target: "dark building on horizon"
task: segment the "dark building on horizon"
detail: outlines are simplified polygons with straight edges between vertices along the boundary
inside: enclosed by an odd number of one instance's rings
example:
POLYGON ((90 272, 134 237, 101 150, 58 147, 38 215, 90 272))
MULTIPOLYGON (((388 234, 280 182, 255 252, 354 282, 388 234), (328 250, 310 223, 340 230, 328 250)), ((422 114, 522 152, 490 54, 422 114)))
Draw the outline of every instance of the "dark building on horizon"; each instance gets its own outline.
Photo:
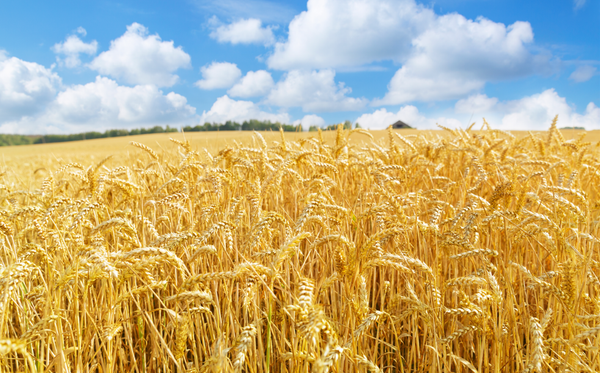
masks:
POLYGON ((400 120, 398 120, 398 121, 392 124, 392 128, 395 129, 411 129, 414 128, 404 122, 400 120))

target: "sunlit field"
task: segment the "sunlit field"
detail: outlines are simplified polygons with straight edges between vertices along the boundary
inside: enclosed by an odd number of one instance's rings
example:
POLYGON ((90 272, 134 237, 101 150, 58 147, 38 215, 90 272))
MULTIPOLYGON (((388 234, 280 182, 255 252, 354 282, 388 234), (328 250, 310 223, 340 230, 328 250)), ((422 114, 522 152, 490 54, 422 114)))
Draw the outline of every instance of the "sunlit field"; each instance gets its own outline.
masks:
POLYGON ((0 209, 0 372, 584 372, 600 372, 600 268, 599 239, 600 131, 558 130, 554 123, 549 131, 530 133, 492 130, 388 131, 345 130, 304 133, 199 132, 148 135, 52 144, 1 148, 0 209))

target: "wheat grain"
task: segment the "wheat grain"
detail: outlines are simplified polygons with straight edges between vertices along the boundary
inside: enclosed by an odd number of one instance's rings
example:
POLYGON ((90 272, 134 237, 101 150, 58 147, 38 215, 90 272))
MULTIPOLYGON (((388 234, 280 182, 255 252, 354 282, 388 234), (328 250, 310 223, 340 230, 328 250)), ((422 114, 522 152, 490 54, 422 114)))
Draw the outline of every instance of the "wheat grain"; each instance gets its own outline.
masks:
POLYGON ((470 332, 478 330, 477 326, 472 325, 470 326, 463 327, 457 330, 453 333, 447 337, 441 339, 441 342, 446 343, 450 343, 455 340, 470 332))
POLYGON ((236 350, 235 357, 233 364, 235 370, 240 371, 242 370, 248 349, 253 340, 253 339, 256 334, 256 328, 254 325, 250 325, 243 328, 241 335, 240 333, 239 341, 235 349, 236 350))
POLYGON ((532 347, 531 359, 529 365, 534 372, 541 373, 542 371, 542 363, 544 359, 544 355, 543 334, 543 330, 537 318, 532 317, 530 321, 532 337, 533 342, 532 347))
POLYGON ((390 129, 382 133, 342 129, 311 134, 277 134, 255 135, 253 147, 236 140, 212 152, 196 148, 195 140, 173 139, 174 145, 159 153, 138 142, 143 153, 95 159, 77 156, 54 165, 50 159, 37 161, 36 169, 57 170, 41 176, 24 167, 7 166, 0 187, 0 338, 5 341, 0 360, 1 371, 255 371, 342 372, 355 370, 432 372, 459 371, 598 371, 597 339, 600 310, 599 204, 600 148, 562 135, 555 121, 549 134, 512 134, 490 129, 486 121, 482 130, 445 129, 445 133, 421 132, 417 135, 390 129))

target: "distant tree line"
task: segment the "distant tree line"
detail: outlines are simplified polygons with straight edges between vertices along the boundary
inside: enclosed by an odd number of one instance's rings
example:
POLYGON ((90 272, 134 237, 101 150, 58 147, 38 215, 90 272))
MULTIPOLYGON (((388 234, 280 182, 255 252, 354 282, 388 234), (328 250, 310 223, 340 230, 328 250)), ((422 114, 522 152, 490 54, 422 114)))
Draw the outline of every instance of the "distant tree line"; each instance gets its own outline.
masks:
POLYGON ((31 144, 40 136, 16 135, 4 134, 0 134, 0 146, 28 145, 31 144))
MULTIPOLYGON (((76 141, 106 138, 148 134, 178 132, 178 129, 167 125, 166 127, 156 126, 149 128, 142 128, 129 130, 125 129, 114 129, 103 132, 98 132, 94 131, 74 134, 25 135, 20 135, 0 134, 0 146, 24 145, 76 141)), ((302 125, 284 124, 279 122, 263 121, 253 119, 244 121, 240 123, 233 121, 227 121, 224 123, 205 123, 202 125, 190 126, 186 126, 181 129, 185 132, 214 131, 279 131, 280 128, 287 132, 302 132, 302 125)), ((352 129, 352 122, 347 120, 343 124, 344 129, 352 129)), ((336 124, 321 128, 324 130, 336 130, 338 125, 336 124)), ((309 127, 309 131, 316 131, 320 128, 314 125, 309 127)), ((354 128, 360 128, 357 122, 354 128)))
MULTIPOLYGON (((351 129, 353 128, 352 123, 351 121, 347 120, 344 122, 343 123, 343 129, 351 129)), ((339 124, 331 124, 321 129, 324 130, 337 130, 337 128, 339 124)), ((311 130, 310 128, 315 128, 314 131, 317 131, 318 127, 312 125, 309 129, 310 132, 311 130)), ((359 124, 357 123, 356 123, 354 128, 361 128, 359 124)))
POLYGON ((59 134, 42 135, 33 141, 34 144, 63 142, 95 139, 115 137, 119 137, 137 135, 159 133, 178 132, 177 128, 167 126, 164 128, 160 126, 155 126, 151 128, 142 128, 129 130, 123 129, 118 129, 108 130, 102 133, 93 131, 89 132, 74 134, 67 134, 63 135, 59 134))
POLYGON ((204 123, 203 125, 189 126, 183 127, 184 132, 216 131, 277 131, 281 128, 287 132, 298 132, 302 131, 301 125, 283 124, 279 122, 263 121, 253 119, 251 120, 247 120, 241 123, 231 121, 227 121, 223 124, 217 123, 204 123))
MULTIPOLYGON (((286 132, 302 132, 302 127, 299 123, 298 125, 288 124, 283 124, 279 122, 263 121, 252 119, 240 123, 232 121, 227 121, 223 124, 217 123, 204 123, 203 125, 189 126, 183 127, 183 132, 215 131, 277 131, 281 128, 286 132)), ((352 121, 346 120, 343 124, 343 129, 353 129, 352 121)), ((324 130, 337 130, 338 124, 334 124, 320 129, 324 130)), ((319 127, 315 125, 309 127, 308 131, 318 131, 319 127)), ((357 123, 354 128, 360 128, 360 125, 357 123)))

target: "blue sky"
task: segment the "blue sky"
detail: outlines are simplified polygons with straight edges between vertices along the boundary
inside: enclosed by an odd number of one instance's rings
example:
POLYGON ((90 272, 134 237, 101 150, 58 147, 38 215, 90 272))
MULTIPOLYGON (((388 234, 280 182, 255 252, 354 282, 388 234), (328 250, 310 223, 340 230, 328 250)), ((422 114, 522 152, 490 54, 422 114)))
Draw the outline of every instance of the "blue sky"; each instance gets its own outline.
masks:
POLYGON ((511 0, 325 0, 293 1, 247 0, 132 1, 20 1, 0 3, 0 133, 64 133, 161 125, 184 126, 206 122, 242 121, 251 118, 309 125, 323 125, 349 120, 371 129, 381 129, 399 119, 421 129, 434 128, 436 123, 449 127, 466 126, 485 117, 495 128, 545 130, 554 115, 559 114, 559 126, 579 126, 600 130, 600 1, 592 0, 515 1, 511 0))

